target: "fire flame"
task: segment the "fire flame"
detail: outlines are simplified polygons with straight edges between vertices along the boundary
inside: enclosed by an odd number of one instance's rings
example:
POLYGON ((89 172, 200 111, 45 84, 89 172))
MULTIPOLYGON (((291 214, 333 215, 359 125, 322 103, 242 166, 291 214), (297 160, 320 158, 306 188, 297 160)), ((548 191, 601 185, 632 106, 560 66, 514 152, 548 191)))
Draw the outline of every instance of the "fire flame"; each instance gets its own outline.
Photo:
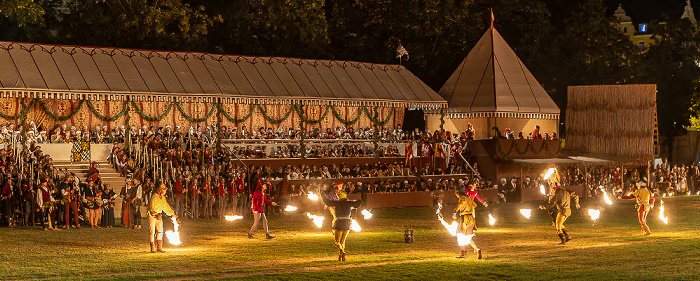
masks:
POLYGON ((362 215, 363 215, 365 220, 372 218, 373 214, 369 211, 365 209, 361 211, 362 215))
POLYGON ((309 192, 307 196, 309 197, 307 198, 313 201, 317 201, 319 200, 319 196, 313 193, 314 192, 309 192))
POLYGON ((605 203, 609 205, 612 205, 613 203, 611 199, 609 197, 606 191, 601 187, 602 192, 603 190, 604 199, 605 203))
POLYGON ((465 246, 471 243, 472 238, 475 234, 467 235, 462 233, 458 233, 458 223, 454 220, 450 225, 444 220, 442 215, 440 211, 442 207, 442 204, 438 204, 438 209, 436 213, 438 217, 438 219, 441 223, 448 231, 451 235, 457 237, 457 241, 459 246, 465 246))
POLYGON ((496 220, 491 214, 488 215, 489 219, 489 223, 491 226, 495 224, 496 220))
POLYGON ((226 221, 233 221, 243 219, 243 216, 235 215, 231 215, 233 216, 226 215, 225 217, 226 221))
POLYGON ((288 212, 292 212, 297 210, 297 207, 291 205, 287 205, 285 208, 285 211, 288 212))
POLYGON ((460 233, 459 233, 455 236, 457 237, 458 245, 461 246, 465 246, 471 243, 472 237, 475 235, 473 234, 467 235, 460 233))
POLYGON ((556 173, 556 168, 551 168, 547 170, 546 174, 545 174, 543 179, 546 180, 554 174, 555 171, 556 173))
POLYGON ((544 185, 540 185, 540 193, 543 193, 541 194, 546 195, 546 193, 544 185))
POLYGON ((592 220, 597 220, 600 216, 600 210, 596 209, 588 209, 588 213, 592 220))
POLYGON ((352 231, 357 232, 361 232, 362 230, 361 226, 358 224, 356 220, 352 219, 351 228, 352 231))
POLYGON ((659 219, 663 221, 666 225, 668 222, 668 216, 665 216, 665 207, 663 203, 663 200, 660 200, 659 217, 659 219))
POLYGON ((530 209, 520 209, 520 212, 525 218, 530 219, 531 217, 532 210, 530 209))
POLYGON ((323 224, 325 217, 321 216, 317 216, 312 214, 308 212, 307 213, 307 217, 308 217, 313 220, 313 223, 318 227, 316 228, 321 228, 323 224))
POLYGON ((179 222, 178 224, 175 218, 172 219, 172 220, 174 227, 174 232, 173 230, 169 230, 165 232, 167 238, 170 244, 176 245, 180 245, 181 243, 180 237, 179 234, 179 222))

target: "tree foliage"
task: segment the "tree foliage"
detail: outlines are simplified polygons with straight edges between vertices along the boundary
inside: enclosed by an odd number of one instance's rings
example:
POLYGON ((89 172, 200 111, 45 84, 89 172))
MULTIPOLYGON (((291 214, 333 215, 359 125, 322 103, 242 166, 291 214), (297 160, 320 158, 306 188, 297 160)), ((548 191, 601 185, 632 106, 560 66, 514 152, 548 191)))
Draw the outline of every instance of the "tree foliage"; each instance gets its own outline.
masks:
POLYGON ((630 40, 616 29, 617 22, 602 0, 423 0, 419 1, 381 0, 91 0, 74 1, 53 0, 1 0, 0 5, 0 39, 33 42, 175 50, 189 50, 248 55, 279 56, 364 61, 378 63, 400 63, 395 51, 400 44, 409 52, 410 58, 401 59, 401 63, 437 91, 491 24, 490 8, 495 16, 494 25, 525 64, 561 108, 566 108, 566 86, 573 85, 638 83, 653 83, 658 85, 658 111, 661 133, 671 137, 682 133, 691 116, 700 116, 697 63, 700 59, 698 36, 686 20, 670 20, 656 35, 657 44, 651 46, 648 52, 640 54, 630 40))

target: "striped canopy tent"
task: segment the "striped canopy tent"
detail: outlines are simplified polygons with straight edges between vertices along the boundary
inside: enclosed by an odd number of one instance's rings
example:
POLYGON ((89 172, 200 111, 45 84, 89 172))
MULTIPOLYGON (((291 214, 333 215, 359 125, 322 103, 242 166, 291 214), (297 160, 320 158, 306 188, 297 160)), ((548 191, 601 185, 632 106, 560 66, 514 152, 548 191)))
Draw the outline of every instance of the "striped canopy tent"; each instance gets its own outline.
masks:
POLYGON ((402 122, 403 112, 406 107, 432 109, 447 107, 445 100, 403 66, 346 61, 318 60, 294 58, 241 56, 188 52, 177 52, 95 47, 0 42, 0 94, 0 117, 17 123, 25 114, 30 121, 44 122, 44 128, 51 128, 55 123, 68 122, 74 125, 191 125, 195 123, 213 124, 221 114, 225 125, 244 125, 268 127, 273 124, 296 128, 300 120, 312 126, 325 127, 356 124, 360 127, 369 127, 376 122, 384 126, 402 122))
MULTIPOLYGON (((492 127, 497 126, 502 131, 506 128, 516 131, 522 131, 525 135, 537 125, 542 127, 543 132, 558 132, 558 122, 560 111, 558 107, 493 26, 481 38, 438 92, 448 103, 448 109, 443 112, 448 120, 445 125, 446 130, 463 131, 469 122, 475 126, 477 138, 487 138, 493 135, 492 127)), ((435 115, 442 113, 438 109, 430 112, 435 115)), ((438 120, 433 116, 432 120, 438 120)))

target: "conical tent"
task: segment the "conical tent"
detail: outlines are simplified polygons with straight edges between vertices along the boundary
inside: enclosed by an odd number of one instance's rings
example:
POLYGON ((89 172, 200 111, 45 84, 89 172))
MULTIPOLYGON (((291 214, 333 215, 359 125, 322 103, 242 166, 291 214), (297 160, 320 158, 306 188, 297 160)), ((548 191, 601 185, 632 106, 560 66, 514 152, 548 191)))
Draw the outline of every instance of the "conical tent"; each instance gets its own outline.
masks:
MULTIPOLYGON (((558 133, 558 126, 560 110, 547 93, 494 27, 490 27, 468 54, 438 92, 448 103, 448 107, 444 112, 446 121, 442 128, 452 132, 463 131, 470 122, 475 128, 477 138, 488 138, 493 134, 492 127, 498 127, 502 130, 509 128, 515 132, 522 131, 525 137, 536 126, 540 126, 544 132, 558 133)), ((438 129, 440 110, 430 110, 427 117, 428 126, 433 129, 438 129)))
POLYGON ((550 119, 554 116, 544 116, 554 114, 558 115, 561 111, 538 82, 493 26, 482 37, 439 91, 440 95, 448 101, 449 113, 491 113, 487 115, 497 117, 496 113, 516 113, 516 115, 507 114, 516 118, 532 117, 533 113, 537 119, 550 119))

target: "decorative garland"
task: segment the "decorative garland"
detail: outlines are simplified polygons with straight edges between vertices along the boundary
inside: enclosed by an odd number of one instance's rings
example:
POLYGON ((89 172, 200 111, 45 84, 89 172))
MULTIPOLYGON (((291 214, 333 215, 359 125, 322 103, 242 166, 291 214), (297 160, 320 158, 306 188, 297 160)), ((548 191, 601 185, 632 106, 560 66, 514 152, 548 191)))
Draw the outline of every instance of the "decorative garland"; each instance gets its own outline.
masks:
POLYGON ((73 112, 66 116, 57 116, 52 113, 47 107, 44 103, 44 102, 37 98, 33 100, 37 101, 46 114, 50 116, 53 120, 58 121, 65 121, 70 119, 76 115, 80 110, 84 104, 85 100, 80 100, 80 101, 77 107, 73 112))
POLYGON ((228 114, 225 110, 224 110, 222 105, 217 103, 216 106, 218 107, 218 111, 224 115, 230 122, 236 123, 245 122, 252 114, 255 108, 253 105, 247 115, 240 119, 236 119, 228 114))
POLYGON ((550 156, 557 155, 560 151, 553 153, 549 150, 547 141, 543 141, 543 145, 539 150, 535 149, 533 140, 531 139, 528 140, 528 143, 525 149, 521 151, 517 145, 517 141, 514 140, 508 152, 505 152, 503 149, 500 138, 496 138, 497 150, 501 154, 503 159, 511 158, 509 156, 516 150, 519 155, 523 155, 530 151, 536 154, 540 154, 543 150, 550 156))
POLYGON ((352 121, 344 120, 337 111, 335 107, 331 105, 331 109, 333 114, 338 121, 346 125, 352 125, 358 122, 360 118, 362 115, 363 110, 361 109, 365 107, 363 107, 359 109, 357 114, 355 118, 352 121))
POLYGON ((28 105, 22 107, 19 113, 13 116, 0 112, 0 117, 4 119, 13 120, 24 118, 33 107, 35 103, 39 103, 41 109, 55 121, 65 121, 74 117, 82 107, 85 102, 93 114, 102 121, 113 122, 125 115, 124 125, 129 128, 130 114, 129 116, 130 107, 133 107, 138 115, 147 121, 151 122, 163 120, 171 111, 174 105, 185 119, 191 122, 202 122, 213 116, 215 109, 218 115, 222 114, 229 122, 238 123, 244 122, 249 119, 257 108, 268 122, 275 124, 283 122, 288 119, 293 110, 300 118, 300 122, 310 124, 316 124, 322 122, 331 111, 336 119, 344 125, 354 125, 360 120, 363 114, 367 116, 372 125, 384 125, 390 121, 396 109, 392 107, 388 115, 381 121, 376 107, 373 115, 367 107, 359 107, 357 115, 351 119, 344 119, 334 105, 327 105, 318 119, 310 119, 305 116, 305 111, 301 105, 291 105, 289 109, 281 118, 277 119, 270 116, 262 105, 258 104, 252 104, 249 112, 241 118, 237 119, 228 114, 220 103, 214 103, 206 115, 200 118, 195 118, 188 115, 181 106, 179 102, 171 102, 163 113, 158 116, 151 117, 145 114, 134 101, 124 101, 124 105, 121 111, 112 117, 101 115, 90 100, 80 100, 75 110, 66 116, 57 116, 51 112, 47 105, 40 98, 33 98, 28 105))
MULTIPOLYGON (((170 112, 171 111, 173 106, 173 102, 171 102, 166 110, 162 114, 157 117, 152 117, 148 116, 139 108, 135 102, 136 101, 131 101, 131 106, 135 109, 136 113, 142 117, 144 119, 150 122, 159 121, 166 117, 170 112)), ((189 117, 183 112, 183 114, 186 118, 189 117)))
POLYGON ((366 107, 362 107, 361 111, 364 111, 366 115, 370 120, 373 124, 382 125, 386 124, 391 118, 394 113, 394 109, 392 106, 391 110, 387 116, 384 120, 385 121, 379 121, 379 115, 376 111, 376 106, 375 109, 375 117, 372 116, 369 111, 366 107))
MULTIPOLYGON (((33 99, 28 106, 22 108, 18 114, 13 116, 11 116, 7 115, 2 112, 0 112, 0 117, 5 118, 3 119, 15 120, 19 119, 28 114, 29 109, 33 107, 36 101, 37 100, 33 99)), ((21 103, 24 107, 24 103, 22 98, 21 103)))
POLYGON ((324 113, 320 116, 320 118, 316 120, 312 120, 305 117, 304 115, 304 111, 302 107, 297 105, 294 105, 294 107, 300 119, 309 124, 316 124, 320 122, 325 118, 328 113, 331 106, 327 106, 325 109, 324 113))
POLYGON ((257 104, 257 107, 261 112, 264 118, 269 122, 275 124, 280 123, 284 121, 288 118, 291 113, 293 109, 293 105, 292 107, 291 105, 288 111, 282 118, 278 119, 273 119, 272 117, 268 116, 264 108, 259 104, 257 104))
POLYGON ((182 115, 184 117, 190 122, 195 122, 197 123, 202 122, 209 118, 213 113, 215 108, 217 108, 216 106, 212 106, 208 113, 203 117, 201 118, 194 118, 186 114, 180 105, 179 102, 175 102, 175 105, 182 115))
POLYGON ((128 110, 128 105, 126 101, 124 103, 123 109, 117 114, 115 116, 111 117, 107 117, 102 115, 96 110, 94 106, 90 100, 86 100, 87 104, 92 113, 96 115, 101 120, 109 122, 114 121, 123 116, 128 110))

